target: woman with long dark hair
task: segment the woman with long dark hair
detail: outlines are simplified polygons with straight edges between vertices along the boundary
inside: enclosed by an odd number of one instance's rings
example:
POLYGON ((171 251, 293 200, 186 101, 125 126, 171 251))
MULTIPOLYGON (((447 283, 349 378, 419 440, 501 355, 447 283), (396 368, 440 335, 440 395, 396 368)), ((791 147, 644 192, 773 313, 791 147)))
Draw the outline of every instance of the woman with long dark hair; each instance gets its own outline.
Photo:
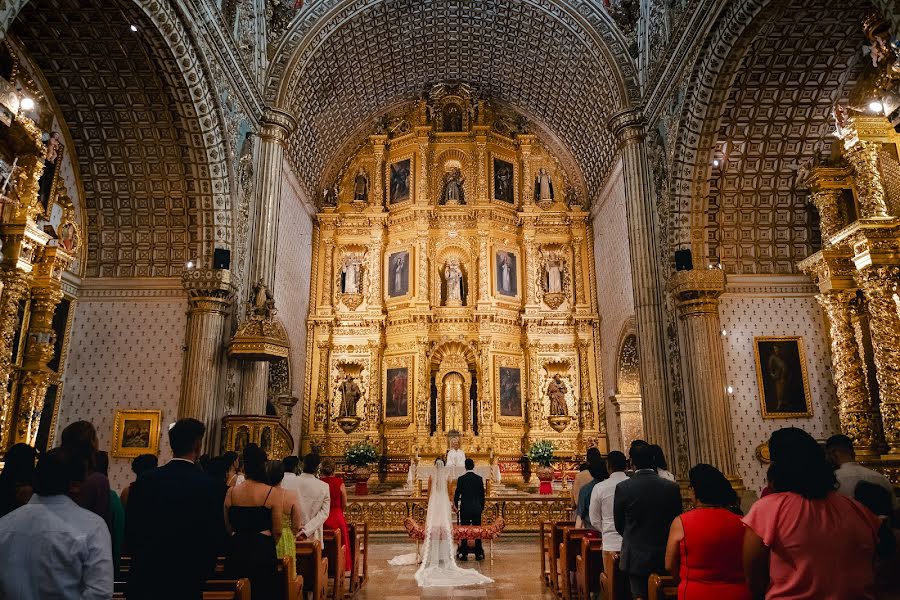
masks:
POLYGON ((879 526, 879 520, 861 504, 836 492, 836 478, 821 446, 806 431, 791 427, 775 431, 768 440, 772 464, 771 480, 775 491, 756 502, 743 520, 745 525, 743 556, 745 574, 753 595, 767 599, 794 598, 821 598, 855 600, 875 598, 873 563, 879 526))
POLYGON ((73 496, 73 500, 82 507, 104 518, 112 533, 113 525, 110 503, 110 486, 108 477, 96 468, 97 453, 99 449, 99 444, 95 428, 92 423, 83 420, 71 423, 61 433, 61 447, 69 451, 75 459, 84 464, 87 472, 87 476, 73 496))

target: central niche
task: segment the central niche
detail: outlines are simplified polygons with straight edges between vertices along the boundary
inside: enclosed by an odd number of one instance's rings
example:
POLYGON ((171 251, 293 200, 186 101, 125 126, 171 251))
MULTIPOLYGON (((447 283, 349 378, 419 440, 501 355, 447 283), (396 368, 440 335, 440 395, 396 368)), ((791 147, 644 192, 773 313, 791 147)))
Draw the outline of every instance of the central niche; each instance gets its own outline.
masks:
POLYGON ((459 246, 451 246, 445 248, 438 253, 435 263, 437 293, 434 298, 440 298, 440 306, 455 308, 470 306, 469 297, 469 285, 470 261, 468 253, 459 246))

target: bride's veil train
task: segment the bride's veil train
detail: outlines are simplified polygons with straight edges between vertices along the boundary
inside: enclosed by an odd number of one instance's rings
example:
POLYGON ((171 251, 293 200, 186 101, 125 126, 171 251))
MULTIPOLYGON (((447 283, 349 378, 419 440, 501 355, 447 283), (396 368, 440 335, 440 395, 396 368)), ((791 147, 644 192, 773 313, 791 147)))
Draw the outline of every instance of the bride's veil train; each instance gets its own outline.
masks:
MULTIPOLYGON (((421 564, 415 575, 419 587, 448 587, 490 583, 494 581, 473 569, 463 569, 457 565, 454 557, 455 549, 452 531, 452 515, 448 489, 449 470, 444 467, 444 462, 439 460, 433 473, 425 526, 425 536, 421 564)), ((402 555, 390 560, 391 565, 404 565, 415 564, 415 555, 402 555)))

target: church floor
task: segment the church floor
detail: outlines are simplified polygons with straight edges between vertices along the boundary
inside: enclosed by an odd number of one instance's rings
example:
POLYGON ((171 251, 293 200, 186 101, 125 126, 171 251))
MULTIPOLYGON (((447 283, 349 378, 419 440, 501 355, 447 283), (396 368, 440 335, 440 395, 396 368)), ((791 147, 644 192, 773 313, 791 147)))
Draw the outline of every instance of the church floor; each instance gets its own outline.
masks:
MULTIPOLYGON (((359 600, 392 600, 486 598, 493 600, 549 600, 554 597, 542 584, 539 577, 540 567, 537 537, 508 537, 494 543, 494 562, 492 566, 488 557, 482 562, 474 561, 471 555, 469 561, 460 565, 465 568, 475 568, 495 580, 494 584, 453 588, 418 588, 414 576, 417 566, 395 567, 388 565, 387 561, 397 555, 414 551, 414 544, 397 538, 371 540, 369 560, 369 581, 358 597, 359 600)), ((486 555, 489 549, 485 546, 486 555)))

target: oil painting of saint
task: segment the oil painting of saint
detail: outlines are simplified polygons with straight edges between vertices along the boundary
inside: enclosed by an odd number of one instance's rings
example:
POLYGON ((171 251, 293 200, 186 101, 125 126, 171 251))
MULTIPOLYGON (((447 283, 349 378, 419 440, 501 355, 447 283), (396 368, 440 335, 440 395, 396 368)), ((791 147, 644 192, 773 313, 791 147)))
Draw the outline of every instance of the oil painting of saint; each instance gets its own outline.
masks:
POLYGON ((389 258, 388 267, 388 293, 389 297, 401 297, 409 294, 409 252, 407 251, 392 253, 389 258))
POLYGON ((761 399, 762 414, 764 418, 783 418, 803 416, 811 416, 811 407, 808 383, 805 370, 805 361, 801 337, 756 337, 755 343, 757 375, 761 399))
POLYGON ((507 251, 496 251, 496 288, 498 294, 515 298, 518 294, 517 287, 517 277, 516 262, 517 258, 514 253, 507 251))
POLYGON ((522 417, 521 389, 521 370, 518 368, 500 367, 499 372, 499 383, 500 415, 506 417, 522 417))
POLYGON ((410 186, 409 181, 411 169, 411 160, 408 159, 392 164, 390 168, 390 186, 389 203, 393 204, 409 200, 410 196, 410 186))
POLYGON ((408 416, 408 370, 405 366, 401 368, 391 368, 387 369, 386 380, 386 396, 385 417, 404 417, 408 416))

